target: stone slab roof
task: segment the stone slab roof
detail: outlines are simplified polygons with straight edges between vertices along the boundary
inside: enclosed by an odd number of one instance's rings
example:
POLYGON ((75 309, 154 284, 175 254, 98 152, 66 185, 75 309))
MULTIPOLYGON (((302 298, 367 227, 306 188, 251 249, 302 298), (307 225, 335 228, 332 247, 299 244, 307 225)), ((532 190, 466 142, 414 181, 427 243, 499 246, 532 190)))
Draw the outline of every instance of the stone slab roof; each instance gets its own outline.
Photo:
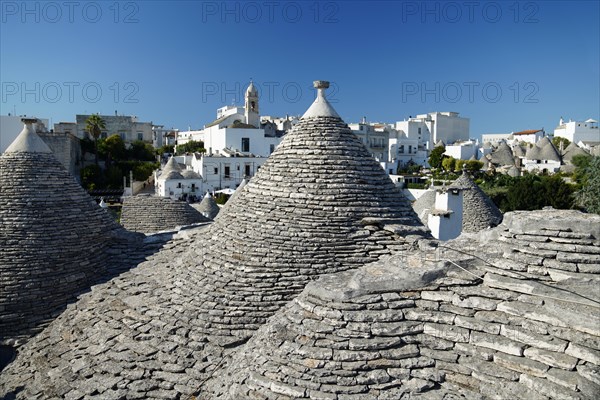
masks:
POLYGON ((209 222, 209 219, 185 202, 174 200, 164 197, 159 197, 145 194, 124 198, 121 215, 121 223, 127 230, 144 233, 150 233, 172 229, 178 226, 209 222))
POLYGON ((339 117, 316 116, 301 119, 247 185, 231 199, 211 226, 187 239, 177 240, 136 269, 97 287, 25 347, 0 378, 0 387, 7 392, 16 391, 14 384, 24 385, 16 397, 27 397, 39 395, 73 397, 95 394, 102 397, 123 396, 150 398, 176 398, 196 392, 202 381, 221 366, 226 355, 244 342, 273 314, 301 291, 308 282, 323 274, 354 269, 397 251, 412 248, 424 237, 430 237, 426 228, 421 225, 406 199, 360 141, 339 117), (74 364, 82 365, 66 375, 54 373, 74 364))
POLYGON ((597 289, 600 279, 598 264, 600 260, 599 216, 566 211, 547 210, 509 214, 504 223, 478 242, 477 237, 448 244, 436 251, 401 253, 360 269, 326 276, 311 284, 255 334, 252 339, 235 353, 225 370, 204 385, 204 398, 226 399, 319 398, 401 399, 472 399, 477 398, 522 399, 596 399, 600 386, 597 376, 600 362, 600 294, 597 289))
POLYGON ((220 209, 215 200, 211 195, 207 192, 202 201, 195 208, 200 212, 206 217, 210 219, 214 219, 220 211, 220 209))
POLYGON ((501 141, 498 146, 490 155, 491 162, 497 166, 514 165, 514 160, 513 153, 510 147, 505 141, 501 141))
MULTIPOLYGON (((6 153, 0 155, 0 344, 19 344, 38 331, 51 320, 78 294, 112 273, 113 256, 120 253, 121 246, 129 246, 133 251, 141 245, 141 237, 126 232, 93 200, 64 168, 32 130, 24 129, 6 153)), ((123 265, 129 265, 123 259, 123 265)))
POLYGON ((493 202, 479 187, 465 171, 450 187, 458 186, 468 190, 463 190, 463 205, 462 228, 462 232, 477 232, 490 227, 494 227, 500 224, 502 220, 502 213, 493 202))
MULTIPOLYGON (((463 174, 450 185, 449 188, 459 188, 463 189, 463 199, 462 232, 478 232, 484 229, 497 226, 502 220, 502 213, 492 201, 479 187, 471 178, 467 173, 463 172, 463 174)), ((427 225, 428 217, 433 211, 435 204, 435 190, 429 189, 418 199, 413 204, 413 208, 423 223, 427 225)))

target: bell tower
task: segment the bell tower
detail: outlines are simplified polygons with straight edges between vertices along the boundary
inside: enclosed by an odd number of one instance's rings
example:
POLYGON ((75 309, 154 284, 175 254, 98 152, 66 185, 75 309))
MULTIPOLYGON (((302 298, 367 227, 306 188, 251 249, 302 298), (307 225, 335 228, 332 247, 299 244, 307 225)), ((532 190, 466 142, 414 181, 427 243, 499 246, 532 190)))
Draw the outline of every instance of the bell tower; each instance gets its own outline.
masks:
POLYGON ((259 126, 259 113, 258 96, 258 92, 251 79, 250 84, 247 89, 245 93, 245 115, 246 123, 254 126, 258 128, 259 126))

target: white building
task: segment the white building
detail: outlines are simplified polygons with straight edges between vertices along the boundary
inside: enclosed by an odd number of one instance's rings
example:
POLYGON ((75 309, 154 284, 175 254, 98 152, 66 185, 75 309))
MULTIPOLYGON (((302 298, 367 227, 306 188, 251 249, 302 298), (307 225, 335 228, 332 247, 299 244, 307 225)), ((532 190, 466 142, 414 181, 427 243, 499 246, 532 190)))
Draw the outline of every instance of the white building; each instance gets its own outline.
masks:
MULTIPOLYGON (((252 81, 245 93, 245 107, 233 106, 227 106, 217 109, 217 119, 204 126, 204 130, 179 132, 177 136, 177 144, 184 144, 191 140, 198 141, 203 141, 208 156, 216 155, 249 157, 256 156, 266 157, 271 154, 281 141, 285 131, 278 129, 277 123, 270 121, 261 122, 259 115, 259 102, 257 90, 252 81)), ((291 127, 291 119, 289 126, 282 122, 282 126, 291 127)))
POLYGON ((526 130, 512 133, 514 144, 523 142, 528 143, 534 145, 541 139, 547 135, 543 129, 538 130, 535 129, 531 130, 526 130))
MULTIPOLYGON (((23 129, 23 123, 21 119, 27 116, 19 116, 7 115, 5 116, 0 116, 0 154, 4 152, 8 147, 16 138, 23 129)), ((34 125, 36 132, 47 132, 47 128, 49 123, 49 119, 39 119, 34 125)))
POLYGON ((496 145, 503 141, 505 142, 509 142, 513 140, 513 133, 511 132, 512 133, 490 134, 482 134, 482 143, 489 143, 493 145, 496 145))
POLYGON ((389 143, 390 133, 393 128, 385 124, 379 123, 367 123, 365 117, 361 122, 348 124, 349 127, 352 131, 363 143, 374 158, 381 163, 387 163, 389 160, 389 143))
POLYGON ((463 189, 451 188, 436 191, 434 209, 430 211, 427 223, 432 235, 437 239, 444 241, 456 238, 461 234, 462 230, 463 206, 463 189))
POLYGON ((585 143, 600 143, 600 133, 598 129, 598 121, 591 118, 583 122, 570 120, 566 122, 561 118, 557 126, 554 130, 554 137, 562 137, 574 143, 584 142, 585 143))
POLYGON ((482 153, 480 151, 480 145, 479 141, 475 140, 469 140, 462 142, 455 142, 454 144, 446 145, 444 154, 450 157, 460 160, 469 160, 473 158, 479 159, 482 153))
POLYGON ((153 145, 154 148, 159 148, 163 146, 170 145, 175 145, 175 141, 178 131, 178 130, 173 128, 169 129, 165 129, 163 125, 152 125, 153 145))
MULTIPOLYGON (((153 137, 152 122, 140 122, 136 116, 124 116, 116 115, 100 115, 105 124, 105 128, 101 133, 101 138, 106 138, 114 134, 118 134, 127 145, 138 140, 153 144, 153 137)), ((77 132, 76 135, 79 139, 90 137, 86 130, 86 121, 91 115, 76 115, 77 132)))
POLYGON ((202 197, 204 193, 203 178, 198 174, 190 169, 183 168, 174 157, 171 157, 163 168, 159 171, 155 171, 155 194, 159 196, 182 200, 192 196, 198 199, 202 197))
POLYGON ((421 165, 428 166, 428 161, 429 153, 439 141, 448 144, 465 141, 469 140, 469 130, 470 122, 469 118, 459 117, 459 113, 455 112, 434 112, 426 114, 421 114, 403 121, 396 122, 395 127, 397 133, 394 141, 390 135, 390 153, 394 152, 393 145, 397 150, 397 158, 399 165, 405 164, 411 161, 421 165))
POLYGON ((582 142, 600 142, 600 134, 598 125, 598 121, 591 119, 582 122, 570 120, 566 123, 561 116, 558 126, 554 129, 554 137, 562 137, 567 139, 571 142, 577 143, 582 142))
POLYGON ((561 156, 548 137, 542 137, 535 145, 528 149, 525 156, 522 160, 522 168, 530 172, 543 173, 541 172, 553 173, 559 171, 561 164, 561 156))

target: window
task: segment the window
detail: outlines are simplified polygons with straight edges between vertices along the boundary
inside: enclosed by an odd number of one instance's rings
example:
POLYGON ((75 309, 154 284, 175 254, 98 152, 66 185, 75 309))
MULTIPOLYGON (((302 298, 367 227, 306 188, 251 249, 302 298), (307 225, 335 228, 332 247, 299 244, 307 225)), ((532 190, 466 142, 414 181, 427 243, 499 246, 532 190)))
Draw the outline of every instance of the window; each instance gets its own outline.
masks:
POLYGON ((242 152, 249 152, 250 150, 250 138, 242 138, 241 141, 242 152))
POLYGON ((422 133, 421 130, 423 128, 419 127, 418 130, 418 134, 420 135, 422 133))
POLYGON ((245 167, 245 176, 251 176, 251 166, 250 164, 246 164, 245 167))
POLYGON ((217 175, 218 173, 218 169, 216 166, 214 169, 214 174, 217 175))
POLYGON ((224 166, 224 177, 225 179, 229 179, 230 177, 230 167, 231 166, 228 165, 224 166))
POLYGON ((404 145, 400 145, 399 152, 400 154, 404 154, 404 145))
POLYGON ((140 141, 144 139, 144 136, 143 131, 138 131, 137 134, 137 140, 141 140, 140 141))

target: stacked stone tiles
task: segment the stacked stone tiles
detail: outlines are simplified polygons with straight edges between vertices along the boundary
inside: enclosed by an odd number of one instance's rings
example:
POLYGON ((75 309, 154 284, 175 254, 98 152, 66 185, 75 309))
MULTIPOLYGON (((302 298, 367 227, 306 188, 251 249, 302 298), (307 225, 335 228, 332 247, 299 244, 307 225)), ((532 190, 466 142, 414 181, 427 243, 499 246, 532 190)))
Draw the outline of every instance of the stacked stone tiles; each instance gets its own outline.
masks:
POLYGON ((427 225, 428 221, 428 217, 430 213, 430 210, 434 208, 435 203, 436 191, 433 187, 431 187, 421 195, 412 205, 415 212, 422 222, 423 224, 427 225))
POLYGON ((193 206, 206 217, 210 219, 215 219, 220 211, 220 209, 213 197, 207 192, 202 201, 197 205, 193 206))
POLYGON ((419 222, 406 199, 341 119, 333 117, 311 117, 302 119, 286 137, 256 175, 219 215, 211 227, 203 244, 203 268, 206 272, 202 285, 207 289, 197 295, 203 299, 208 331, 214 336, 233 337, 246 337, 279 308, 301 291, 308 281, 320 275, 358 267, 376 260, 393 249, 411 246, 402 236, 413 234, 422 235, 425 230, 419 222), (386 225, 395 224, 395 228, 387 230, 375 228, 378 223, 361 222, 366 216, 387 220, 386 225))
POLYGON ((487 234, 478 246, 472 239, 451 243, 433 252, 396 255, 356 271, 329 275, 307 286, 303 293, 268 321, 235 356, 227 369, 206 384, 204 398, 243 399, 278 399, 301 398, 328 399, 445 399, 449 398, 532 399, 597 399, 600 392, 600 294, 600 216, 567 211, 539 211, 507 214, 504 224, 487 234), (470 260, 467 252, 479 256, 470 260))
POLYGON ((27 125, 15 141, 0 157, 0 343, 13 345, 21 343, 59 313, 61 309, 78 294, 108 272, 107 265, 112 252, 110 247, 117 240, 128 240, 120 227, 77 183, 56 158, 30 125, 27 125))
POLYGON ((327 106, 310 109, 326 113, 303 117, 244 189, 231 199, 212 225, 189 239, 177 241, 134 270, 96 288, 23 348, 18 358, 0 376, 0 394, 11 393, 22 399, 38 396, 77 397, 86 396, 144 398, 176 398, 197 392, 205 378, 225 363, 225 356, 247 340, 269 317, 299 293, 309 281, 323 274, 353 269, 397 251, 414 247, 428 232, 419 222, 406 199, 343 121, 327 112, 327 106))
POLYGON ((515 165, 514 156, 512 151, 510 147, 505 141, 501 141, 498 146, 489 156, 489 158, 494 165, 501 166, 511 166, 515 165))
MULTIPOLYGON (((462 232, 474 233, 490 227, 494 227, 501 223, 502 219, 502 213, 493 202, 479 187, 470 177, 465 171, 464 173, 449 186, 452 188, 458 188, 463 189, 463 201, 462 232)), ((418 199, 413 204, 413 208, 423 223, 427 224, 430 211, 435 207, 435 189, 429 189, 418 199)))
POLYGON ((178 201, 168 198, 158 197, 146 194, 124 198, 120 222, 127 229, 134 232, 149 233, 172 229, 178 226, 190 225, 196 223, 208 222, 209 219, 205 217, 198 211, 185 202, 178 201))
POLYGON ((490 227, 494 227, 498 225, 502 222, 502 213, 493 202, 479 187, 464 170, 462 174, 458 179, 454 181, 450 187, 455 187, 463 189, 463 204, 462 227, 462 232, 474 233, 490 227))

